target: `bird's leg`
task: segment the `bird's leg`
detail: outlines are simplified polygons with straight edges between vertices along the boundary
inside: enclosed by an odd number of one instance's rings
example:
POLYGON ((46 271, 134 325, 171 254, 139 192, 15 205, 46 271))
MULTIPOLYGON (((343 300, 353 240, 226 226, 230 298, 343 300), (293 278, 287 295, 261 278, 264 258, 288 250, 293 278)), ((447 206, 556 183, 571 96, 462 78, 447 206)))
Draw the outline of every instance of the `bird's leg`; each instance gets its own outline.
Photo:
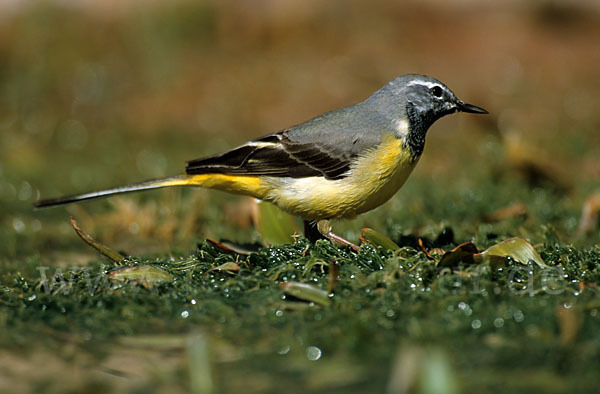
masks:
POLYGON ((332 227, 329 220, 321 220, 317 222, 316 226, 320 234, 331 241, 340 244, 344 246, 349 246, 356 251, 360 251, 360 247, 357 245, 339 236, 332 232, 332 227))
POLYGON ((322 239, 326 239, 326 238, 319 230, 317 226, 317 222, 313 221, 309 221, 305 220, 304 223, 304 235, 311 243, 315 243, 317 240, 322 239))

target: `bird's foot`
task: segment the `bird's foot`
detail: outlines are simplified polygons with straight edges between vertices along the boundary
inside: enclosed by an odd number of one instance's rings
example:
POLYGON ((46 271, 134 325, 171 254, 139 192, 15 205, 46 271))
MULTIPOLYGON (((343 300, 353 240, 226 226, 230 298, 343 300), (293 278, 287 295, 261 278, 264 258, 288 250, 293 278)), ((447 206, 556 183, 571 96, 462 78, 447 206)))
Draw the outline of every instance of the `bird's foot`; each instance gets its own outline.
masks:
POLYGON ((329 220, 321 220, 316 223, 316 226, 319 234, 323 237, 330 240, 331 242, 350 247, 357 252, 360 251, 360 246, 355 244, 332 232, 332 227, 329 220))

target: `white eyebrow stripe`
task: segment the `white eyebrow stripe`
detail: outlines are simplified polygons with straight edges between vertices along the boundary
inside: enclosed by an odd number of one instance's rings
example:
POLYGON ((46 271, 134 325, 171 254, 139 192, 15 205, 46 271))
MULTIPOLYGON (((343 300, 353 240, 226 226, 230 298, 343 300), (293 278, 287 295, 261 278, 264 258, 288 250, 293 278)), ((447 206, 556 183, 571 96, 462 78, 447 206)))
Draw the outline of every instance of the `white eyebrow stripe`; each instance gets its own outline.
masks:
POLYGON ((436 86, 442 88, 443 90, 447 90, 444 86, 438 83, 431 82, 419 80, 413 80, 407 83, 408 86, 417 85, 425 86, 429 88, 432 88, 436 86))

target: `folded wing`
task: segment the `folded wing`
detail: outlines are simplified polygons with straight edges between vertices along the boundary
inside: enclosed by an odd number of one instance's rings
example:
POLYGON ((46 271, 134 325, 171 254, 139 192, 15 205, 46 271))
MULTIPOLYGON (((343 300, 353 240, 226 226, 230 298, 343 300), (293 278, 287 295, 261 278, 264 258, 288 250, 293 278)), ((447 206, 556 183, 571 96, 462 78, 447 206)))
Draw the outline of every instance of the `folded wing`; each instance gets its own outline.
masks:
POLYGON ((345 154, 328 145, 309 142, 296 142, 291 140, 287 134, 288 129, 247 143, 224 153, 188 162, 186 169, 187 174, 219 173, 237 175, 259 175, 279 177, 290 177, 297 178, 319 176, 329 179, 341 179, 348 175, 353 155, 345 154))

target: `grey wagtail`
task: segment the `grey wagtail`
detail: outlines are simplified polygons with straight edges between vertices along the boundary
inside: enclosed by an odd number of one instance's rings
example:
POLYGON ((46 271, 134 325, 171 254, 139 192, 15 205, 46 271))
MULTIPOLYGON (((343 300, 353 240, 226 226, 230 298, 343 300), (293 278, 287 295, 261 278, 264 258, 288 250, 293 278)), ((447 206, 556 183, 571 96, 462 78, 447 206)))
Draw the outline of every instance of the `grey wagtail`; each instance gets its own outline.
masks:
POLYGON ((184 174, 141 182, 93 192, 37 201, 35 207, 44 207, 64 204, 122 193, 174 186, 198 186, 251 196, 274 204, 284 211, 302 218, 305 224, 305 235, 311 239, 319 238, 314 223, 332 219, 347 219, 376 208, 391 198, 404 183, 422 154, 428 129, 437 119, 455 112, 487 114, 485 109, 463 102, 444 84, 433 78, 416 74, 408 74, 392 80, 363 102, 328 112, 295 126, 257 139, 223 153, 188 162, 184 174))

